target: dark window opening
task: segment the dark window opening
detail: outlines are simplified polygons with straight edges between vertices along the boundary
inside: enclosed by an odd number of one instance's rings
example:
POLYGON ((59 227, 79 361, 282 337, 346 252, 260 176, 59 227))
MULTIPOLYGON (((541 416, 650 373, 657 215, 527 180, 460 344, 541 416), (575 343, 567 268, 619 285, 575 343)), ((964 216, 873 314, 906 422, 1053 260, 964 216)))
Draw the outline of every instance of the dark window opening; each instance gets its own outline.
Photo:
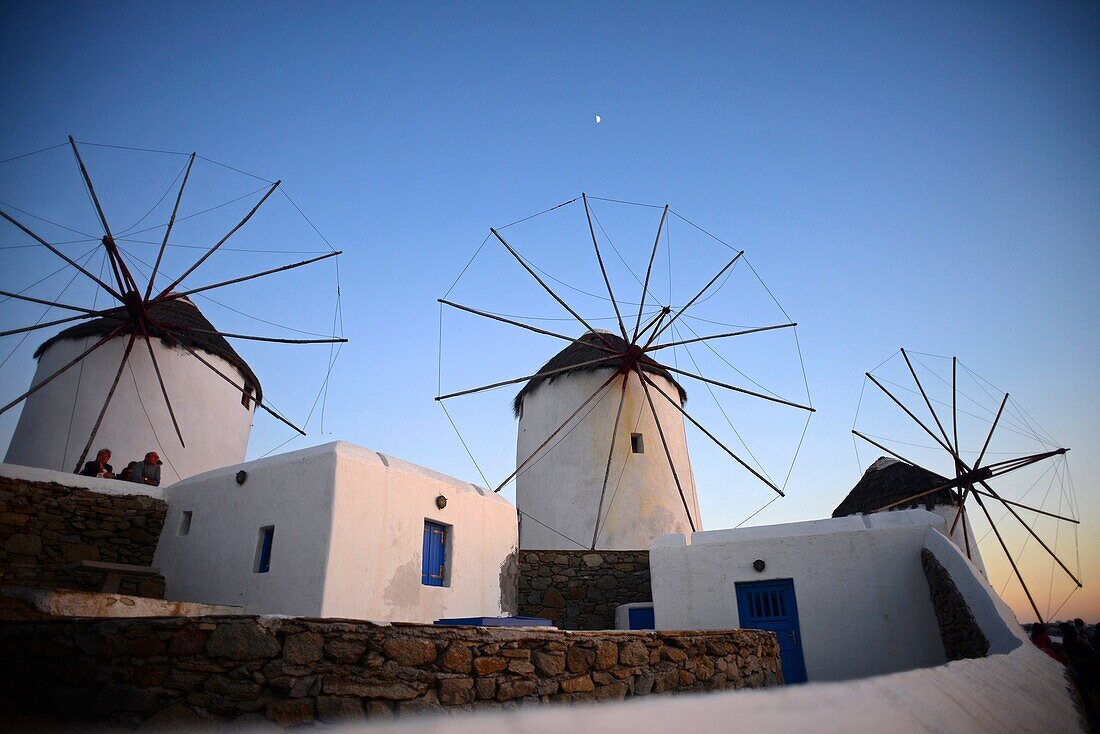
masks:
POLYGON ((251 405, 252 388, 246 385, 244 390, 242 390, 241 395, 241 401, 242 405, 245 409, 249 409, 251 405))
POLYGON ((259 529, 259 535, 254 570, 255 573, 267 573, 270 569, 271 561, 274 526, 267 526, 259 529))
POLYGON ((183 511, 179 528, 178 535, 183 536, 187 535, 190 531, 193 514, 193 511, 183 511))
POLYGON ((631 433, 631 449, 633 453, 644 453, 644 442, 642 434, 638 433, 631 433))

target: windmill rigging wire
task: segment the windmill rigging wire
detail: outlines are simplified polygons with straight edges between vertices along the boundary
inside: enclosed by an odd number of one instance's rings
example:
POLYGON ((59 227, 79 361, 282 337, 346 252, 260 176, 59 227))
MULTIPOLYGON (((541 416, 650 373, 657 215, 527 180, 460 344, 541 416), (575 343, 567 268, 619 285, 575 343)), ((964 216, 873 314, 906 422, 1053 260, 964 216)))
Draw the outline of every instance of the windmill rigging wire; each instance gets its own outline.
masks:
MULTIPOLYGON (((273 249, 257 248, 245 248, 222 246, 217 252, 237 252, 263 254, 321 254, 330 250, 273 249)), ((209 250, 209 245, 186 244, 169 242, 165 247, 174 248, 209 250)), ((146 244, 159 246, 163 243, 157 241, 143 240, 126 237, 115 237, 116 241, 121 241, 139 244, 146 244)), ((70 242, 93 241, 91 240, 74 240, 70 242)), ((17 246, 20 247, 33 247, 38 245, 17 246)), ((51 243, 55 245, 68 243, 51 243)))
MULTIPOLYGON (((82 358, 80 362, 76 386, 69 422, 66 433, 66 439, 61 461, 64 462, 68 454, 68 449, 71 441, 73 424, 81 386, 84 363, 82 358)), ((98 275, 101 280, 102 278, 107 256, 106 249, 102 254, 98 275)), ((95 309, 98 302, 98 297, 101 289, 97 288, 93 292, 93 301, 92 308, 95 309)), ((90 335, 85 337, 82 350, 86 350, 90 339, 90 335)), ((64 471, 66 467, 64 463, 60 466, 60 470, 64 471)), ((98 248, 93 248, 93 251, 98 248)))
MULTIPOLYGON (((263 186, 234 198, 211 207, 176 218, 177 223, 194 218, 245 199, 267 190, 268 186, 263 186)), ((167 222, 130 232, 127 234, 134 235, 139 234, 167 227, 167 222)))
MULTIPOLYGON (((1035 527, 1042 516, 1037 513, 1028 527, 1032 532, 1025 535, 1024 540, 1016 556, 1017 560, 1022 559, 1024 553, 1035 531, 1035 527)), ((1055 481, 1059 476, 1056 468, 1050 478, 1047 488, 1039 505, 1040 509, 1044 507, 1048 498, 1055 481)), ((1060 523, 1056 523, 1056 536, 1053 550, 1057 551, 1058 531, 1060 527, 1060 523)), ((999 593, 1002 597, 1011 577, 1007 577, 1004 585, 999 593)), ((1008 513, 1006 513, 1002 520, 1006 517, 1008 513)), ((1052 582, 1053 580, 1053 569, 1052 571, 1052 582)), ((1055 466, 1052 461, 1051 466, 1055 466)), ((1048 613, 1049 611, 1049 601, 1048 603, 1048 613)))
MULTIPOLYGON (((728 366, 754 385, 778 399, 782 399, 778 394, 755 380, 734 365, 718 352, 706 341, 700 342, 711 351, 716 356, 728 366)), ((701 337, 689 324, 681 324, 696 337, 701 337)), ((681 345, 686 351, 688 345, 681 345)))
POLYGON ((26 153, 17 155, 0 161, 0 164, 4 164, 35 155, 58 148, 67 146, 68 142, 64 142, 26 153))
POLYGON ((144 215, 132 225, 116 233, 116 237, 120 237, 134 229, 149 217, 171 192, 175 188, 175 184, 183 175, 187 168, 186 164, 177 174, 154 205, 148 209, 144 215))
POLYGON ((573 203, 581 197, 575 197, 570 200, 551 207, 544 210, 496 228, 499 231, 513 226, 537 217, 563 207, 573 203))
MULTIPOLYGON (((609 516, 615 499, 621 486, 622 480, 625 475, 625 471, 630 459, 631 454, 629 452, 623 462, 615 486, 610 499, 607 505, 607 510, 603 514, 604 523, 596 527, 597 539, 601 528, 605 528, 608 516, 609 516)), ((638 408, 632 432, 637 432, 641 419, 644 404, 639 402, 638 408)), ((599 513, 603 509, 598 507, 597 521, 598 523, 599 513)), ((614 435, 611 440, 614 441, 614 435)), ((629 379, 625 376, 624 379, 629 379)))
POLYGON ((134 386, 134 392, 137 397, 140 406, 145 416, 154 440, 159 448, 161 453, 171 469, 175 473, 178 481, 183 478, 174 465, 171 459, 171 452, 165 451, 163 443, 160 440, 153 423, 144 404, 132 365, 132 361, 127 359, 127 364, 134 386))
POLYGON ((89 233, 74 229, 32 213, 7 202, 0 201, 0 205, 12 210, 48 224, 52 225, 73 233, 81 235, 89 241, 98 241, 101 239, 89 233))
MULTIPOLYGON (((143 277, 147 277, 151 274, 152 266, 142 259, 135 256, 121 247, 116 245, 120 251, 129 256, 135 263, 135 267, 143 277)), ((285 417, 286 413, 280 409, 265 395, 262 403, 275 412, 285 417)), ((319 336, 328 336, 326 333, 319 336)), ((317 404, 315 398, 314 406, 317 404)), ((313 414, 311 409, 310 415, 313 414)), ((169 277, 165 273, 165 277, 169 277)))
POLYGON ((329 248, 331 252, 336 250, 329 241, 313 223, 305 213, 289 195, 285 187, 280 187, 280 191, 308 224, 321 238, 329 248))
MULTIPOLYGON (((703 383, 715 404, 726 421, 737 437, 741 444, 749 454, 758 468, 770 482, 775 483, 773 479, 763 466, 752 450, 745 441, 729 417, 724 408, 716 396, 712 387, 709 383, 703 383)), ((695 367, 697 373, 702 373, 702 371, 687 345, 682 345, 690 360, 695 367)), ((678 340, 682 339, 682 335, 674 324, 672 330, 677 336, 678 340)))
MULTIPOLYGON (((471 461, 474 465, 482 479, 487 490, 490 484, 487 478, 470 449, 452 417, 442 401, 437 401, 447 418, 471 461)), ((587 546, 541 521, 527 513, 517 508, 517 514, 531 520, 550 531, 576 545, 582 549, 587 549, 587 546)))
MULTIPOLYGON (((95 147, 141 152, 145 152, 185 156, 190 154, 184 152, 150 148, 109 144, 86 141, 76 141, 81 145, 95 147)), ((63 143, 59 145, 65 145, 68 143, 63 143)))
POLYGON ((734 529, 740 528, 743 525, 768 507, 780 498, 780 494, 775 496, 760 508, 747 517, 735 526, 734 529))
POLYGON ((274 183, 274 181, 243 170, 227 164, 223 163, 200 154, 197 154, 197 157, 210 163, 236 172, 264 182, 269 185, 274 183))
POLYGON ((662 209, 664 205, 651 204, 603 197, 588 195, 588 199, 601 201, 629 205, 651 208, 662 209))
POLYGON ((467 262, 451 285, 441 298, 446 298, 456 286, 471 265, 480 253, 491 236, 490 232, 484 239, 472 256, 467 262))
MULTIPOLYGON (((27 330, 8 354, 0 362, 0 368, 2 368, 23 344, 32 332, 27 330)), ((98 247, 96 246, 78 258, 78 262, 83 266, 87 264, 93 256, 98 247)), ((80 274, 78 271, 63 288, 53 300, 55 302, 60 299, 80 274)), ((32 324, 36 326, 42 322, 48 313, 54 306, 46 306, 40 317, 32 324)), ((26 288, 19 292, 20 294, 37 284, 57 273, 68 269, 68 265, 26 288)), ((9 297, 0 301, 2 303, 12 299, 9 297)))
MULTIPOLYGON (((1045 443, 1040 439, 1034 435, 1034 431, 1030 431, 1017 419, 1015 420, 1001 416, 1005 424, 1017 428, 1021 431, 1028 431, 1029 435, 1027 437, 1037 439, 1040 444, 1045 443)), ((989 413, 990 416, 995 416, 995 412, 985 405, 972 397, 963 391, 955 389, 956 394, 961 395, 969 400, 982 411, 989 413)), ((915 362, 923 367, 928 372, 949 387, 951 387, 951 383, 918 359, 914 358, 915 362)), ((983 421, 988 423, 990 419, 988 418, 976 416, 965 411, 960 411, 955 408, 956 411, 983 421)), ((986 394, 989 400, 997 401, 997 399, 986 391, 986 394)), ((946 402, 934 400, 932 402, 948 407, 946 402)), ((960 362, 958 364, 966 369, 966 367, 960 362)))
MULTIPOLYGON (((915 395, 921 394, 913 389, 889 379, 880 376, 878 379, 882 382, 915 395)), ((1002 421, 1005 430, 1030 439, 1035 437, 1030 434, 1014 428, 1015 424, 1010 421, 1002 421)), ((958 409, 957 412, 974 418, 988 424, 988 419, 987 419, 964 410, 958 409)), ((942 406, 949 407, 944 401, 930 398, 931 402, 938 404, 942 406)))
MULTIPOLYGON (((51 242, 51 245, 55 246, 93 242, 100 242, 99 238, 89 237, 72 240, 51 242)), ((28 249, 41 247, 41 243, 36 243, 14 245, 0 245, 0 250, 28 249)))

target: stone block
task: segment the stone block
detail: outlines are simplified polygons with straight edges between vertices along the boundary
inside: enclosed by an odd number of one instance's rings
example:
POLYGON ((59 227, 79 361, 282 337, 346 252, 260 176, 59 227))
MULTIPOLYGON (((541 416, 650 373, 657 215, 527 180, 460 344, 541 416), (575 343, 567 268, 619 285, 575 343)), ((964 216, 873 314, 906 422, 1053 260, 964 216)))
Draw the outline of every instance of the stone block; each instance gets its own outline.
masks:
POLYGON ((537 687, 535 680, 519 679, 501 681, 496 696, 497 701, 506 701, 532 695, 535 693, 537 687))
POLYGON ((243 620, 219 625, 210 635, 206 644, 207 653, 214 657, 230 658, 236 660, 250 660, 276 657, 281 649, 278 638, 254 620, 243 620))
POLYGON ((435 661, 437 654, 435 645, 429 641, 411 638, 398 638, 385 641, 383 647, 386 657, 404 666, 421 666, 435 661))
POLYGON ((474 680, 470 678, 448 678, 440 681, 439 696, 440 703, 451 705, 467 704, 475 699, 474 680))
POLYGON ((542 676, 554 676, 562 674, 565 671, 566 659, 564 655, 539 652, 534 652, 532 660, 535 668, 542 676))
POLYGON ((595 652, 595 666, 597 670, 607 670, 615 666, 619 660, 619 652, 618 647, 614 642, 606 641, 602 641, 597 644, 595 652))
POLYGON ((504 670, 507 666, 507 660, 501 657, 479 657, 473 661, 475 672, 479 675, 490 675, 504 670))
POLYGON ((365 712, 361 701, 356 698, 351 698, 327 696, 321 696, 316 699, 316 713, 319 720, 326 723, 340 723, 356 721, 365 718, 365 712))
POLYGON ((645 643, 640 640, 631 640, 622 645, 619 652, 619 660, 624 665, 636 666, 647 665, 650 661, 650 652, 645 643))
POLYGON ((440 662, 440 666, 445 672, 467 674, 470 672, 473 659, 473 654, 469 647, 458 642, 451 642, 444 651, 440 662))
POLYGON ((42 552, 42 543, 41 538, 35 535, 18 533, 10 536, 4 544, 4 550, 14 554, 36 556, 42 552))
POLYGON ((324 654, 324 638, 319 634, 309 631, 287 636, 284 641, 283 648, 283 658, 287 663, 296 664, 307 664, 321 659, 324 654))
POLYGON ((521 659, 510 659, 507 668, 510 672, 522 675, 532 675, 535 671, 535 666, 529 661, 521 659))
POLYGON ((324 644, 324 651, 326 656, 340 662, 350 663, 354 663, 362 656, 366 649, 366 643, 361 641, 348 639, 336 638, 327 640, 324 644))
POLYGON ((564 679, 561 683, 561 690, 566 693, 591 692, 596 690, 591 676, 587 675, 564 679))
POLYGON ((577 645, 572 645, 568 650, 566 657, 566 661, 568 670, 573 673, 581 673, 588 672, 594 664, 595 660, 595 652, 593 649, 583 648, 577 645))
POLYGON ((476 696, 478 700, 490 700, 495 698, 496 694, 497 682, 495 678, 477 678, 475 681, 476 696))
POLYGON ((266 706, 265 713, 266 717, 280 726, 286 727, 309 724, 314 720, 314 703, 312 699, 295 699, 274 702, 266 706))
POLYGON ((168 648, 169 655, 173 657, 189 657, 201 654, 204 650, 208 634, 198 629, 184 629, 176 632, 171 637, 168 648))

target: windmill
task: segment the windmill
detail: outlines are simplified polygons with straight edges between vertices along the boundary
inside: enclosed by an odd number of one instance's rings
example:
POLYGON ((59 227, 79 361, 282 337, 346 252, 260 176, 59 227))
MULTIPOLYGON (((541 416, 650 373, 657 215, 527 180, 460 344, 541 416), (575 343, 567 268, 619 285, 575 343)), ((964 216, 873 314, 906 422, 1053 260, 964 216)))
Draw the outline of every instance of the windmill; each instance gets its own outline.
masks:
MULTIPOLYGON (((445 307, 568 344, 537 372, 438 395, 439 403, 525 383, 513 405, 520 422, 516 469, 494 486, 497 493, 515 479, 519 513, 539 527, 545 544, 557 539, 575 548, 634 547, 659 533, 700 530, 698 505, 683 433, 688 424, 722 452, 749 481, 767 487, 776 498, 785 495, 781 480, 773 480, 750 455, 734 449, 691 410, 686 409, 682 381, 798 411, 815 412, 811 406, 764 389, 756 390, 676 365, 671 357, 676 351, 771 332, 794 331, 797 324, 791 320, 687 337, 677 331, 702 303, 715 296, 745 254, 714 238, 732 251, 715 270, 691 286, 691 296, 680 302, 673 301, 671 283, 672 257, 667 244, 671 216, 698 228, 666 205, 659 207, 584 195, 504 227, 492 228, 474 259, 491 240, 540 292, 550 297, 567 321, 584 331, 580 335, 535 326, 524 319, 460 303, 445 295, 438 302, 445 307), (554 234, 551 242, 584 241, 599 277, 601 293, 589 292, 571 285, 518 251, 502 230, 579 202, 584 216, 571 218, 569 235, 554 234), (593 201, 655 208, 661 210, 655 236, 650 234, 644 278, 638 278, 594 212, 593 201), (569 288, 612 307, 611 329, 600 329, 560 294, 559 288, 569 288), (620 299, 608 266, 609 245, 641 287, 633 302, 620 299), (667 255, 670 284, 668 298, 655 296, 654 266, 659 254, 667 255), (646 518, 639 509, 657 504, 662 518, 646 518), (639 424, 650 429, 648 453, 643 449, 639 424), (572 479, 566 481, 549 467, 568 466, 572 479), (528 417, 535 407, 526 404, 540 395, 537 420, 528 417), (542 471, 551 473, 543 480, 528 479, 528 490, 520 482, 542 471), (561 460, 543 460, 557 451, 561 460), (612 537, 616 523, 621 529, 617 540, 612 537)), ((521 526, 521 547, 555 547, 525 544, 521 526)), ((529 303, 528 297, 516 294, 518 303, 529 303)), ((498 282, 494 289, 512 292, 498 282)))
POLYGON ((84 335, 87 346, 47 373, 40 374, 29 389, 0 406, 1 415, 53 385, 57 380, 87 361, 116 340, 124 341, 120 359, 98 400, 96 414, 74 467, 79 471, 100 432, 126 368, 132 370, 136 352, 147 352, 172 431, 183 448, 191 438, 182 428, 169 379, 164 372, 162 344, 184 355, 238 394, 245 408, 258 407, 302 435, 306 432, 266 403, 253 374, 225 340, 245 340, 286 344, 339 344, 347 340, 337 336, 305 339, 265 336, 219 331, 202 316, 192 302, 194 295, 296 269, 341 255, 336 249, 306 260, 193 287, 184 286, 184 282, 225 245, 233 235, 244 227, 279 187, 280 181, 271 182, 243 217, 212 245, 207 245, 197 259, 176 276, 168 276, 163 272, 164 258, 177 222, 201 213, 178 217, 196 158, 225 166, 195 153, 186 154, 187 162, 179 175, 171 215, 164 224, 147 229, 164 229, 155 260, 142 283, 135 275, 135 262, 144 262, 133 254, 125 255, 113 230, 77 143, 71 135, 66 142, 28 155, 66 146, 72 151, 83 187, 87 193, 102 232, 95 251, 75 259, 27 225, 31 218, 43 218, 5 204, 0 207, 0 216, 29 241, 55 255, 79 276, 95 285, 97 298, 104 293, 114 304, 102 308, 35 297, 26 293, 35 283, 17 292, 0 291, 2 297, 69 311, 76 315, 0 331, 0 337, 28 333, 66 324, 77 324, 56 337, 84 335), (89 256, 101 253, 104 257, 109 275, 97 274, 88 269, 89 256), (236 368, 237 375, 228 373, 226 363, 236 368), (158 285, 158 276, 170 282, 158 285))
MULTIPOLYGON (((961 545, 968 558, 981 564, 977 556, 979 538, 971 537, 968 509, 976 505, 997 543, 1037 618, 1043 622, 1049 615, 1041 614, 1035 594, 1025 579, 1019 556, 1032 540, 1057 568, 1073 585, 1070 595, 1083 584, 1055 550, 1061 524, 1067 523, 1076 530, 1079 520, 1062 512, 1063 501, 1075 512, 1072 488, 1063 486, 1069 475, 1065 460, 1068 449, 1057 444, 1006 392, 994 403, 989 403, 997 389, 955 358, 907 351, 903 349, 865 375, 864 390, 869 384, 890 402, 886 406, 905 419, 920 438, 878 435, 862 424, 859 407, 852 434, 898 461, 929 473, 924 485, 935 484, 873 509, 874 513, 908 507, 934 495, 947 496, 952 507, 948 534, 954 536, 961 530, 961 545), (1039 450, 991 451, 995 438, 1007 431, 1017 440, 1033 440, 1039 450), (1047 467, 1019 496, 1010 492, 1015 485, 1002 486, 1031 467, 1047 467), (923 456, 935 460, 936 454, 950 462, 951 471, 936 473, 911 458, 916 447, 924 450, 923 456), (1024 543, 1014 556, 1002 521, 1012 517, 1011 525, 1026 534, 1024 543), (883 375, 881 367, 900 355, 905 367, 895 381, 883 375), (917 365, 937 380, 947 395, 937 400, 927 383, 920 380, 917 365), (1036 528, 1040 518, 1057 521, 1055 541, 1049 543, 1036 528), (960 367, 965 375, 987 398, 979 400, 960 389, 960 367), (980 441, 960 440, 960 424, 965 417, 980 441), (1043 500, 1023 502, 1049 476, 1043 500), (944 366, 939 370, 929 367, 921 359, 937 358, 944 366), (1059 500, 1058 512, 1047 508, 1048 498, 1059 500), (995 520, 990 507, 1001 506, 1005 512, 995 520), (909 392, 908 403, 897 395, 909 392), (950 378, 942 375, 950 364, 950 378), (1060 492, 1055 496, 1051 490, 1057 484, 1060 492), (966 407, 960 407, 960 399, 967 401, 966 407), (1030 514, 1031 523, 1020 511, 1030 514), (949 419, 940 418, 945 411, 949 419)), ((860 405, 865 403, 861 392, 860 405)))

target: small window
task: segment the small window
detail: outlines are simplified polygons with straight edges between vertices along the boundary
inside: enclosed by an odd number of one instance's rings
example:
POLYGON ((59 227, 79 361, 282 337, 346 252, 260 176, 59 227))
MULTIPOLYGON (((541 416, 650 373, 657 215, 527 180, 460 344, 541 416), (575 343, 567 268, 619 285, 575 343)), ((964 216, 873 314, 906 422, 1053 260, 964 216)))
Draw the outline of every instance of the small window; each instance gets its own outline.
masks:
POLYGON ((254 573, 267 573, 270 569, 274 528, 273 526, 260 527, 254 569, 254 573))
POLYGON ((242 406, 246 409, 250 409, 251 405, 252 388, 246 385, 244 390, 242 390, 241 394, 241 398, 242 406))
POLYGON ((191 527, 193 511, 183 511, 179 528, 178 535, 183 536, 188 535, 191 527))
POLYGON ((422 584, 430 586, 447 586, 447 568, 446 564, 449 527, 429 520, 425 520, 424 529, 422 567, 422 584))
POLYGON ((642 434, 638 433, 631 433, 631 448, 632 452, 637 454, 644 453, 644 442, 642 434))

